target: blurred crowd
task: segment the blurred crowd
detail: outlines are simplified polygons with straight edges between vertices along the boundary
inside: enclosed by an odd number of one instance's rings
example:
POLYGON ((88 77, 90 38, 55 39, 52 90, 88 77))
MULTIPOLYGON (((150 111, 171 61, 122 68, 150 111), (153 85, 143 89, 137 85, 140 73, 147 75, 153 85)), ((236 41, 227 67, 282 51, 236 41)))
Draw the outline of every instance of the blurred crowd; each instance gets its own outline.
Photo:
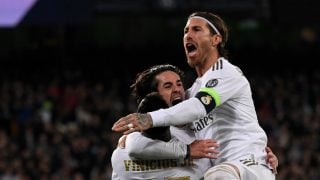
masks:
MULTIPOLYGON (((129 82, 120 78, 110 76, 108 82, 81 80, 81 76, 77 80, 53 77, 39 82, 15 79, 0 80, 0 180, 7 180, 106 180, 111 179, 111 170, 110 159, 113 149, 117 146, 117 141, 121 134, 112 132, 110 127, 118 118, 126 113, 135 111, 136 105, 129 92, 129 83, 124 85, 127 92, 122 92, 120 84, 129 82)), ((262 126, 266 131, 269 138, 269 144, 279 160, 277 180, 316 180, 320 178, 320 72, 315 71, 291 71, 279 74, 251 74, 247 76, 252 86, 254 98, 260 122, 262 126)))

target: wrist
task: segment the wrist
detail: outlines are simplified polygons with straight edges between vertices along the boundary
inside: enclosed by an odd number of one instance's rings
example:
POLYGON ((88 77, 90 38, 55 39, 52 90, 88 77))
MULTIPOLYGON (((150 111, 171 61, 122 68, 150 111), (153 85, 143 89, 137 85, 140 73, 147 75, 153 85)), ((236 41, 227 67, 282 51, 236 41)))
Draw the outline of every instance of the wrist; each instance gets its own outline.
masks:
POLYGON ((185 159, 190 159, 191 153, 190 149, 190 145, 188 143, 187 147, 187 151, 186 154, 185 159))

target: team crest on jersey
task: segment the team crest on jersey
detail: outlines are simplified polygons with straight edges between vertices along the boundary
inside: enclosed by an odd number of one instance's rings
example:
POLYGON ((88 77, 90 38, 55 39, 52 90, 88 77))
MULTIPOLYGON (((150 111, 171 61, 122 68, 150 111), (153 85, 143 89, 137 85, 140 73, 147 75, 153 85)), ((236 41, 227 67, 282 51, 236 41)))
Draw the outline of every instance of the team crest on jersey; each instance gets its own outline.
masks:
POLYGON ((218 79, 212 79, 208 81, 205 86, 210 88, 215 87, 218 83, 218 79))
POLYGON ((203 104, 207 105, 210 104, 211 100, 212 102, 212 97, 208 95, 204 96, 203 96, 200 98, 203 104))

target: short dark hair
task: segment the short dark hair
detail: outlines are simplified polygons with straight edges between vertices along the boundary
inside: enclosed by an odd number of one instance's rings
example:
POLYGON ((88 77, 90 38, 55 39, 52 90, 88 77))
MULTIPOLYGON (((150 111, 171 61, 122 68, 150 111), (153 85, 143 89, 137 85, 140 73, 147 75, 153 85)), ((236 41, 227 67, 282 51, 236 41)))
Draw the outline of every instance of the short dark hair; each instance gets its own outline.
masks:
MULTIPOLYGON (((140 113, 145 113, 163 108, 168 108, 168 104, 166 102, 158 92, 154 92, 147 94, 141 101, 138 106, 137 112, 140 113)), ((156 139, 168 142, 171 138, 170 128, 167 126, 163 126, 165 127, 153 127, 142 132, 143 135, 152 139, 156 139)))
POLYGON ((155 78, 157 75, 165 71, 172 71, 178 74, 183 82, 184 74, 184 72, 177 67, 173 65, 169 64, 163 64, 159 65, 155 65, 147 69, 142 72, 137 74, 135 82, 129 87, 132 89, 132 94, 134 95, 136 99, 138 104, 140 103, 142 99, 146 97, 146 95, 152 92, 157 92, 158 81, 155 78))

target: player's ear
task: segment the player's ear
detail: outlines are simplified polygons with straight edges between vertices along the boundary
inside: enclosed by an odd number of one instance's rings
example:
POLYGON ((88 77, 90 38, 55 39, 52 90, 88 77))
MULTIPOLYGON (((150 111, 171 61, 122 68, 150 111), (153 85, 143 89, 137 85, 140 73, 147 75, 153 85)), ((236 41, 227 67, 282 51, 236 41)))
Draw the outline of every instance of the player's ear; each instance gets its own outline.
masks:
POLYGON ((220 34, 216 34, 211 37, 211 42, 212 46, 215 46, 222 42, 222 36, 220 34))

